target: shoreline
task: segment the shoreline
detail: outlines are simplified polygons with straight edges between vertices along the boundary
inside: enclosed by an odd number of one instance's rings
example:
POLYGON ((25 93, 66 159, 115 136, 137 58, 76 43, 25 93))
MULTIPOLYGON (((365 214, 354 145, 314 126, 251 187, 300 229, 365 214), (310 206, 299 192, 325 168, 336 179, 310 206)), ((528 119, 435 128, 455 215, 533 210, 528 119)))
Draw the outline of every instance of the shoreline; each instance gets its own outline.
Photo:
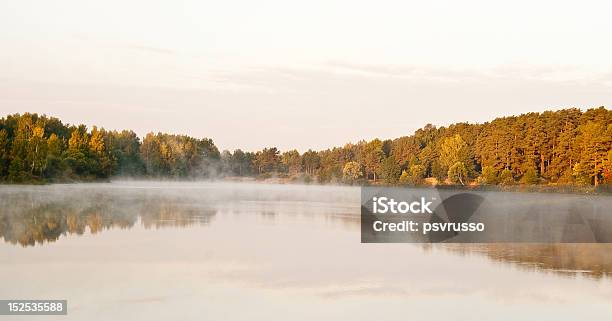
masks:
POLYGON ((37 186, 75 184, 102 183, 129 182, 148 182, 152 183, 156 182, 173 183, 197 183, 201 182, 212 183, 218 182, 225 183, 246 183, 280 185, 336 186, 359 187, 371 186, 393 188, 413 188, 436 189, 461 190, 479 192, 499 192, 522 193, 564 194, 581 195, 612 195, 612 186, 608 185, 592 186, 564 185, 478 185, 474 184, 470 185, 436 184, 389 184, 382 181, 361 181, 353 183, 333 182, 321 184, 315 180, 307 181, 303 179, 298 179, 294 177, 269 177, 265 178, 249 177, 227 176, 229 177, 201 179, 196 178, 190 179, 175 179, 148 177, 120 177, 105 179, 56 181, 52 182, 39 181, 15 183, 0 182, 0 186, 37 186))

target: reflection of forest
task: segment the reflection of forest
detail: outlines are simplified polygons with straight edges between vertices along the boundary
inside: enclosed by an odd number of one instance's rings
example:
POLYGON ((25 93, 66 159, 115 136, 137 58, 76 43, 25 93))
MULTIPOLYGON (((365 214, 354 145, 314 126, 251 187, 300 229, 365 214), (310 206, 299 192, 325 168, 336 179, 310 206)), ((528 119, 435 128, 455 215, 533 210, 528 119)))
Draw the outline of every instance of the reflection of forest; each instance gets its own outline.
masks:
POLYGON ((24 246, 30 246, 58 240, 60 236, 68 234, 83 234, 88 230, 93 234, 109 228, 131 228, 139 219, 145 228, 154 228, 168 226, 182 227, 194 224, 207 224, 215 214, 215 210, 193 202, 174 197, 164 197, 158 194, 147 196, 136 201, 131 198, 98 193, 56 199, 55 197, 43 198, 26 193, 4 194, 0 202, 0 236, 7 242, 24 246))
MULTIPOLYGON (((158 192, 133 190, 129 192, 89 189, 81 189, 79 194, 71 194, 61 190, 34 191, 30 192, 5 190, 0 196, 0 237, 9 243, 30 246, 47 242, 53 242, 68 234, 98 233, 106 229, 115 228, 127 229, 139 224, 146 228, 173 227, 184 227, 197 224, 206 225, 216 215, 219 202, 224 198, 219 194, 203 193, 171 193, 163 191, 158 192)), ((495 261, 530 270, 549 271, 560 274, 575 275, 579 274, 596 278, 612 275, 612 244, 444 244, 434 245, 428 244, 424 248, 433 249, 444 249, 464 255, 483 255, 495 261)), ((360 219, 349 210, 331 213, 323 212, 327 218, 347 225, 352 230, 358 230, 360 219)), ((225 196, 233 199, 250 200, 258 200, 255 196, 233 193, 225 196)), ((276 214, 275 210, 266 209, 259 214, 269 218, 274 218, 276 214)))
POLYGON ((574 276, 579 274, 590 277, 597 278, 612 276, 612 244, 592 244, 588 243, 574 244, 500 244, 445 244, 441 246, 445 249, 460 253, 464 255, 481 254, 497 262, 509 263, 522 269, 554 272, 552 273, 574 276))

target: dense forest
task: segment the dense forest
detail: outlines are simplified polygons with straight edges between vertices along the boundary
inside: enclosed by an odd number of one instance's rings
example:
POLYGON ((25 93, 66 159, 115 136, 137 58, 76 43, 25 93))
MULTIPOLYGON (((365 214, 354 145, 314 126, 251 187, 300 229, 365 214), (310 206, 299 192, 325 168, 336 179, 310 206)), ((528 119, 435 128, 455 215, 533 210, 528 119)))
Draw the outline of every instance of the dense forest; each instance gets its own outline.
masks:
POLYGON ((438 127, 428 124, 411 135, 389 140, 374 139, 325 150, 300 153, 296 150, 280 151, 273 146, 253 153, 240 150, 220 152, 211 139, 149 132, 142 140, 132 131, 108 131, 102 128, 63 124, 59 119, 30 113, 10 115, 0 120, 0 181, 8 183, 61 182, 106 179, 116 176, 187 179, 231 177, 280 177, 307 182, 413 184, 511 185, 516 184, 533 185, 537 184, 590 185, 612 184, 612 111, 602 107, 583 112, 577 108, 498 118, 482 124, 457 123, 446 127, 438 127))

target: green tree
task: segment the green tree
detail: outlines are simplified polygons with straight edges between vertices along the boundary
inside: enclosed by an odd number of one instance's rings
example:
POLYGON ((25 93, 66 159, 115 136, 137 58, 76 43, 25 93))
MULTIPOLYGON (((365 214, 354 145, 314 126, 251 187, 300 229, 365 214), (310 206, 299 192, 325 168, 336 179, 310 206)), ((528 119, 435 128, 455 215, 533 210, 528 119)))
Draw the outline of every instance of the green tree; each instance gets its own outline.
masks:
POLYGON ((46 176, 50 178, 56 178, 60 175, 62 158, 61 158, 63 146, 62 147, 62 142, 57 135, 54 133, 49 136, 47 140, 47 159, 46 161, 47 165, 45 170, 46 172, 46 176))
POLYGON ((520 182, 523 184, 530 185, 534 185, 538 183, 538 176, 537 172, 534 168, 530 168, 525 171, 525 172, 522 177, 520 182))
POLYGON ((116 175, 123 176, 139 176, 145 174, 146 169, 140 151, 141 143, 139 137, 132 131, 124 130, 120 132, 116 131, 108 133, 106 140, 109 140, 108 148, 106 148, 109 154, 109 159, 111 159, 111 172, 116 175))
POLYGON ((385 180, 386 183, 394 184, 397 183, 399 178, 401 174, 401 169, 393 157, 386 157, 382 162, 380 168, 381 177, 385 180))
POLYGON ((499 178, 500 184, 505 185, 511 185, 515 183, 515 181, 511 170, 510 170, 506 168, 502 170, 499 176, 499 178))
POLYGON ((240 176, 247 175, 251 173, 251 157, 252 157, 250 153, 246 153, 239 149, 234 151, 232 158, 232 169, 234 173, 240 176))
POLYGON ((16 157, 11 160, 8 171, 8 180, 11 182, 22 182, 25 177, 25 175, 23 171, 23 162, 20 157, 16 157))
POLYGON ((479 182, 482 184, 487 185, 494 185, 498 183, 498 174, 494 167, 492 166, 485 166, 482 168, 482 172, 479 178, 479 182))
POLYGON ((9 143, 10 145, 8 134, 5 129, 0 129, 0 178, 4 177, 8 172, 8 166, 10 159, 10 152, 9 143))

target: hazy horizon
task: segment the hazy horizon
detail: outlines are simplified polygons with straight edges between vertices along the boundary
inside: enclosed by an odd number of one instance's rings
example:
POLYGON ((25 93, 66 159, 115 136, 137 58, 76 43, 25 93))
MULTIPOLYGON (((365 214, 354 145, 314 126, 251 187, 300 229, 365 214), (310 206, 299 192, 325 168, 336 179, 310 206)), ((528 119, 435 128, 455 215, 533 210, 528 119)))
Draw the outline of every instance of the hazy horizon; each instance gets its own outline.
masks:
POLYGON ((487 1, 451 2, 386 1, 373 3, 348 1, 317 1, 305 3, 290 1, 258 1, 201 2, 189 0, 165 3, 105 1, 70 1, 44 2, 22 1, 0 3, 0 114, 34 112, 60 118, 63 122, 133 130, 141 137, 148 132, 165 132, 212 138, 220 149, 259 150, 273 145, 280 149, 319 150, 371 138, 393 138, 409 135, 429 122, 439 127, 459 122, 481 123, 498 117, 574 107, 584 109, 610 105, 612 98, 612 45, 607 40, 612 23, 608 17, 612 4, 604 1, 588 1, 574 4, 520 1, 501 6, 487 1))

